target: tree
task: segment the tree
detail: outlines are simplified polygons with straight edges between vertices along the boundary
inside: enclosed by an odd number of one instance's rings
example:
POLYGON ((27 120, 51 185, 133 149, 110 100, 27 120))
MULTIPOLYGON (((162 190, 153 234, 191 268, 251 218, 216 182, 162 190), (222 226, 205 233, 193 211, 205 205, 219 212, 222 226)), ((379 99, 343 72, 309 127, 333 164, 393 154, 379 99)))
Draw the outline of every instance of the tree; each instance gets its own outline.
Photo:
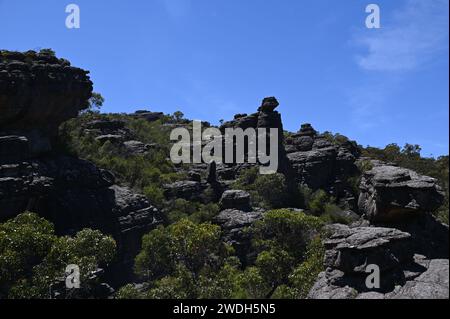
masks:
POLYGON ((40 49, 39 53, 44 55, 48 55, 53 57, 57 56, 56 55, 55 51, 49 48, 43 48, 45 49, 40 49))
POLYGON ((177 111, 173 113, 173 117, 176 122, 178 122, 182 121, 184 117, 184 113, 180 111, 177 111))
POLYGON ((89 99, 89 103, 87 111, 94 112, 99 112, 105 100, 103 96, 99 93, 93 92, 91 98, 89 99))
POLYGON ((297 262, 302 260, 306 248, 309 243, 322 228, 323 223, 318 217, 307 215, 303 213, 291 211, 287 209, 271 210, 265 214, 263 219, 255 224, 253 231, 254 238, 253 243, 255 247, 265 249, 278 249, 285 250, 295 258, 297 262))
POLYGON ((175 269, 181 265, 197 276, 201 270, 205 268, 213 268, 219 266, 223 260, 228 255, 227 248, 220 238, 221 231, 219 226, 214 225, 207 223, 197 224, 187 219, 183 219, 165 228, 161 227, 144 236, 142 242, 142 250, 136 258, 135 267, 137 274, 152 279, 157 279, 172 274, 175 269))
POLYGON ((104 236, 101 232, 88 229, 78 232, 75 237, 57 237, 54 232, 54 228, 51 223, 33 213, 26 212, 0 225, 0 297, 15 298, 50 298, 49 291, 50 287, 58 283, 64 282, 65 270, 68 265, 75 264, 80 268, 80 276, 81 288, 76 290, 76 295, 66 295, 70 297, 90 297, 95 296, 94 291, 98 284, 98 277, 93 274, 101 267, 106 267, 112 261, 115 254, 116 246, 115 242, 110 236, 104 236))

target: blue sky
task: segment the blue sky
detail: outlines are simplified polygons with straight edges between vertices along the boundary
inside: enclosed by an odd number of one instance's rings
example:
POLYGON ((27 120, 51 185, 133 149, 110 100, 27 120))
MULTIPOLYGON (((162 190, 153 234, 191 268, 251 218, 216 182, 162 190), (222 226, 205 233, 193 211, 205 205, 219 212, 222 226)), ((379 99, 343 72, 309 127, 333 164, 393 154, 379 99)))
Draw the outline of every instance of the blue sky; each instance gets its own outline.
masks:
POLYGON ((277 96, 286 130, 297 131, 301 123, 310 122, 317 130, 338 132, 356 140, 363 145, 383 146, 392 142, 402 145, 407 142, 422 145, 424 156, 448 154, 449 145, 448 0, 338 0, 133 0, 74 0, 70 1, 52 0, 0 0, 0 48, 14 50, 53 48, 59 56, 69 59, 74 65, 90 70, 95 89, 106 98, 103 112, 131 112, 138 109, 147 109, 169 113, 181 109, 188 118, 207 120, 215 124, 221 119, 230 119, 236 113, 253 113, 264 96, 277 96), (65 7, 70 3, 78 4, 81 11, 81 28, 69 30, 65 26, 65 7), (381 11, 381 29, 367 29, 365 7, 370 3, 379 4, 381 11))

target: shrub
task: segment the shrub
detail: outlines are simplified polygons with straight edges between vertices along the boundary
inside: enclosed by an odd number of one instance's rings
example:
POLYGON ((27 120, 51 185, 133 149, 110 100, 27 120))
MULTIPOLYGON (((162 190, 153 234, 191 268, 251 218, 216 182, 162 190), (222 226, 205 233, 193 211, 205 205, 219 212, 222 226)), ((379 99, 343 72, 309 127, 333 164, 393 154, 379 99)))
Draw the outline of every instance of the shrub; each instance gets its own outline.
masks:
POLYGON ((143 237, 142 246, 142 250, 136 258, 135 267, 137 274, 154 279, 169 275, 180 265, 192 272, 196 274, 204 267, 214 267, 218 261, 226 257, 227 253, 225 245, 220 239, 220 227, 206 223, 202 224, 196 224, 186 219, 184 219, 165 228, 161 227, 152 231, 143 237))
POLYGON ((296 298, 306 298, 310 290, 316 281, 318 276, 324 269, 323 263, 325 251, 320 237, 316 237, 315 239, 311 241, 308 247, 307 251, 305 255, 305 261, 298 266, 289 277, 289 279, 296 292, 296 298))
POLYGON ((319 232, 323 225, 323 223, 319 218, 298 212, 294 212, 286 209, 280 209, 267 212, 262 220, 256 223, 253 230, 254 236, 254 246, 266 249, 274 248, 284 250, 294 256, 298 262, 302 259, 304 251, 312 237, 319 232))
POLYGON ((252 199, 255 205, 260 204, 266 208, 279 208, 284 207, 288 204, 289 198, 288 193, 289 195, 288 189, 284 175, 278 173, 266 175, 260 175, 258 167, 253 167, 242 172, 237 180, 233 185, 233 189, 240 189, 248 191, 252 195, 252 199))
POLYGON ((132 299, 134 300, 139 299, 143 299, 145 298, 145 294, 144 294, 135 288, 132 284, 128 284, 121 288, 120 288, 115 297, 118 299, 125 299, 129 300, 132 299))
POLYGON ((53 225, 44 219, 32 213, 26 212, 0 225, 0 297, 15 298, 49 298, 49 287, 56 282, 65 277, 66 265, 75 264, 80 267, 80 279, 83 284, 81 288, 76 291, 76 297, 89 297, 95 295, 96 279, 91 274, 100 267, 105 267, 112 261, 115 254, 116 244, 112 238, 104 235, 98 231, 87 229, 78 232, 75 237, 57 237, 54 233, 53 225))

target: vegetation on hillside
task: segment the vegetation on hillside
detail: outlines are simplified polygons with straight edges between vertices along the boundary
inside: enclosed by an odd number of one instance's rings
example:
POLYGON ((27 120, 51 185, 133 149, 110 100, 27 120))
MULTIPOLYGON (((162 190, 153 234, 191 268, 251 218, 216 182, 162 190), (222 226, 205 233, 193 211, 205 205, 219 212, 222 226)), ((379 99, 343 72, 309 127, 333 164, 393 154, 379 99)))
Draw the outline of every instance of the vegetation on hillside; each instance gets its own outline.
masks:
POLYGON ((80 270, 80 289, 72 290, 71 298, 84 298, 94 296, 99 278, 94 275, 99 268, 107 266, 114 259, 116 248, 116 243, 112 238, 94 230, 86 229, 79 232, 73 237, 66 236, 62 237, 56 236, 53 225, 46 220, 30 212, 26 212, 0 225, 0 298, 33 298, 53 298, 59 283, 65 288, 64 278, 67 265, 76 264, 80 270))

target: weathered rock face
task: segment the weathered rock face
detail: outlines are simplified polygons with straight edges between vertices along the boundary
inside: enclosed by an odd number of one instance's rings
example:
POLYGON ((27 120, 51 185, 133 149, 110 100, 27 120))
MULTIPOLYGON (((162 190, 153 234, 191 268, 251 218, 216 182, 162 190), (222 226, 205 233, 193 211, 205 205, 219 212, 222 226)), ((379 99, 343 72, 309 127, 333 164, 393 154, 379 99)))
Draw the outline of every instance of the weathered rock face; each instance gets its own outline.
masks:
POLYGON ((444 196, 436 180, 430 177, 420 175, 413 171, 408 169, 387 165, 375 166, 372 170, 364 172, 360 186, 361 193, 358 202, 359 210, 365 214, 368 219, 374 222, 379 222, 397 220, 409 215, 416 215, 422 213, 434 211, 442 205, 444 196))
POLYGON ((427 251, 428 256, 417 254, 416 236, 394 228, 378 227, 356 227, 352 228, 342 225, 334 225, 327 227, 330 235, 324 242, 326 249, 324 264, 327 270, 321 273, 316 283, 309 293, 309 298, 316 299, 366 299, 417 298, 448 298, 449 285, 448 280, 448 251, 442 257, 447 259, 433 259, 434 252, 427 251), (368 265, 376 265, 380 269, 380 288, 367 287, 366 281, 372 270, 366 273, 368 265))
POLYGON ((412 261, 413 254, 407 243, 411 235, 392 228, 368 227, 361 227, 351 228, 341 225, 335 225, 332 234, 324 243, 327 250, 325 260, 325 266, 345 272, 347 274, 365 274, 366 266, 372 264, 379 265, 382 271, 390 270, 400 266, 399 264, 412 261))
POLYGON ((224 209, 214 220, 215 223, 221 226, 224 241, 233 246, 236 252, 236 254, 244 265, 248 264, 252 259, 256 257, 251 251, 251 238, 252 240, 251 232, 245 231, 256 222, 262 218, 264 212, 260 210, 252 211, 244 211, 236 209, 224 209))
POLYGON ((59 234, 73 234, 84 228, 98 229, 107 234, 111 234, 118 243, 119 256, 121 271, 125 278, 129 273, 134 257, 140 249, 141 237, 147 232, 161 223, 162 219, 158 210, 149 203, 143 196, 135 194, 128 189, 114 185, 114 176, 109 172, 98 168, 89 162, 65 156, 53 156, 10 164, 0 165, 0 223, 27 210, 35 212, 54 223, 56 230, 59 234))
MULTIPOLYGON (((115 283, 121 283, 131 275, 134 258, 139 250, 142 236, 153 228, 160 224, 162 219, 158 210, 150 204, 144 196, 133 193, 130 189, 114 185, 115 181, 113 174, 98 168, 90 162, 57 154, 55 150, 50 154, 42 154, 50 151, 59 126, 62 122, 76 116, 87 104, 92 92, 92 84, 87 75, 87 71, 72 67, 68 61, 56 58, 51 55, 29 52, 24 54, 0 51, 0 223, 27 210, 35 212, 55 224, 56 231, 61 235, 72 234, 84 228, 98 229, 113 236, 118 244, 118 254, 117 263, 112 266, 119 277, 110 279, 115 283)), ((93 121, 86 129, 105 135, 117 132, 126 137, 128 132, 121 121, 93 121)))
POLYGON ((92 93, 92 83, 88 76, 88 72, 71 66, 67 60, 60 59, 48 54, 41 54, 31 51, 23 53, 0 51, 0 135, 18 135, 17 131, 28 140, 28 148, 33 155, 49 151, 50 145, 57 133, 58 126, 64 121, 76 116, 81 109, 85 108, 92 93))
POLYGON ((422 260, 421 263, 426 269, 420 276, 408 282, 402 287, 397 288, 395 291, 387 295, 387 298, 394 299, 449 299, 449 259, 436 259, 434 260, 422 260))
POLYGON ((352 141, 345 141, 338 144, 332 144, 325 135, 319 135, 310 124, 303 124, 299 132, 290 136, 286 140, 286 151, 296 182, 306 186, 314 190, 321 189, 325 190, 332 194, 339 199, 343 199, 349 204, 352 209, 356 209, 356 199, 351 186, 347 181, 349 177, 354 176, 358 173, 358 169, 355 163, 360 154, 356 143, 352 141))
POLYGON ((241 190, 229 190, 224 192, 220 201, 220 206, 222 210, 231 209, 235 209, 243 211, 251 211, 251 202, 250 204, 251 199, 249 193, 241 190))
POLYGON ((180 181, 170 184, 164 185, 165 194, 166 198, 179 198, 191 201, 202 201, 202 196, 207 186, 206 184, 198 181, 180 181))
POLYGON ((164 117, 164 113, 160 112, 153 112, 145 110, 138 110, 132 115, 136 118, 140 118, 144 119, 149 122, 154 122, 163 118, 164 117))
MULTIPOLYGON (((227 128, 240 128, 244 130, 249 128, 260 129, 265 128, 267 133, 270 134, 269 129, 276 129, 278 133, 278 168, 277 172, 282 173, 289 179, 291 178, 289 162, 286 156, 284 145, 284 133, 282 121, 280 113, 274 110, 279 106, 279 102, 273 97, 268 97, 263 100, 261 105, 258 109, 258 113, 250 114, 252 115, 240 114, 236 115, 234 120, 223 124, 220 129, 224 135, 227 128)), ((266 143, 266 152, 274 152, 274 150, 270 150, 270 144, 266 143)))

